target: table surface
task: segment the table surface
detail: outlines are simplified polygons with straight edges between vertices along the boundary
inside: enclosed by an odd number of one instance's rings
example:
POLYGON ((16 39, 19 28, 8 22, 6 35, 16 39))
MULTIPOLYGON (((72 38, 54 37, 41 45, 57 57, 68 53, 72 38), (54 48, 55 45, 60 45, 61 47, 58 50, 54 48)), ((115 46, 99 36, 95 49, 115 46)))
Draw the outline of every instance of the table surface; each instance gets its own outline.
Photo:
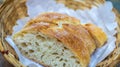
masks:
MULTIPOLYGON (((7 62, 1 54, 0 52, 0 67, 14 67, 8 62, 7 62)), ((114 7, 120 12, 120 5, 119 7, 120 3, 120 0, 108 0, 106 1, 111 1, 112 2, 114 7)), ((2 4, 4 0, 0 0, 0 6, 2 4)))
POLYGON ((0 67, 13 67, 13 65, 12 65, 5 60, 4 58, 1 54, 0 52, 0 67))

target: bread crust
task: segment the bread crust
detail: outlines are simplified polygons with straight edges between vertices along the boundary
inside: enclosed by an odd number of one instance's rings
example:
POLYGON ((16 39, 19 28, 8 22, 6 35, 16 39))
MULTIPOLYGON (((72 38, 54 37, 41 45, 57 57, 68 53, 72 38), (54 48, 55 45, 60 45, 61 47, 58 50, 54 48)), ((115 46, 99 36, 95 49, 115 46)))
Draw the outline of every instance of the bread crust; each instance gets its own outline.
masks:
POLYGON ((96 48, 96 45, 94 41, 87 30, 81 25, 80 24, 78 25, 71 25, 67 24, 63 26, 66 30, 71 31, 72 34, 80 38, 87 47, 91 56, 92 52, 93 53, 96 48))
MULTIPOLYGON (((81 37, 80 35, 82 32, 86 33, 83 31, 77 36, 77 34, 72 32, 77 32, 73 29, 72 28, 76 26, 76 25, 75 26, 73 25, 68 26, 68 24, 63 24, 63 28, 60 28, 56 26, 54 27, 51 26, 51 24, 45 25, 44 24, 42 25, 41 23, 37 23, 35 24, 34 24, 24 29, 20 32, 21 35, 21 32, 27 32, 25 31, 29 32, 33 31, 40 32, 51 37, 54 37, 61 41, 70 51, 71 49, 71 52, 75 54, 75 55, 79 60, 82 67, 87 67, 88 63, 89 65, 90 59, 90 54, 88 48, 88 47, 82 39, 81 41, 81 37), (71 30, 67 30, 70 28, 71 27, 71 30)), ((78 25, 77 25, 78 28, 80 26, 78 25)), ((84 30, 85 29, 80 29, 83 30, 84 30)), ((18 36, 19 34, 19 33, 17 34, 18 36)))
POLYGON ((58 29, 60 28, 56 29, 58 28, 51 28, 53 29, 48 29, 46 32, 47 35, 50 35, 56 38, 62 42, 67 48, 71 50, 71 52, 73 52, 77 58, 78 58, 80 63, 82 67, 87 67, 87 65, 88 65, 90 60, 90 56, 89 51, 86 44, 82 41, 80 37, 73 34, 73 32, 76 32, 72 30, 70 31, 66 30, 66 28, 58 29))
POLYGON ((61 22, 71 24, 75 24, 73 25, 78 24, 80 24, 80 20, 77 19, 73 17, 71 17, 65 14, 63 14, 52 12, 47 12, 49 13, 44 13, 33 19, 28 22, 25 26, 26 27, 27 27, 35 23, 44 22, 54 24, 56 25, 61 22))
MULTIPOLYGON (((13 39, 20 35, 23 35, 27 32, 31 32, 29 33, 36 32, 41 32, 41 33, 57 39, 63 43, 79 60, 80 63, 82 67, 87 67, 88 63, 89 65, 90 60, 90 56, 94 51, 96 49, 96 45, 94 40, 91 35, 91 32, 89 31, 93 31, 89 29, 89 26, 87 29, 87 26, 83 26, 81 25, 79 20, 75 18, 71 17, 67 15, 56 13, 45 13, 41 15, 40 15, 37 17, 29 21, 22 30, 13 36, 13 39), (61 26, 59 28, 59 23, 60 23, 62 22, 61 26)), ((43 65, 44 65, 48 67, 49 66, 44 64, 39 61, 36 62, 38 62, 43 65)), ((95 33, 93 34, 98 34, 99 32, 99 29, 97 29, 98 31, 95 33)), ((29 58, 35 61, 33 58, 29 58)), ((94 25, 93 28, 96 28, 94 25)))
POLYGON ((102 31, 103 30, 93 24, 89 23, 87 24, 86 24, 83 26, 87 29, 85 30, 89 30, 88 31, 96 43, 96 46, 97 48, 102 47, 107 40, 107 35, 102 31))

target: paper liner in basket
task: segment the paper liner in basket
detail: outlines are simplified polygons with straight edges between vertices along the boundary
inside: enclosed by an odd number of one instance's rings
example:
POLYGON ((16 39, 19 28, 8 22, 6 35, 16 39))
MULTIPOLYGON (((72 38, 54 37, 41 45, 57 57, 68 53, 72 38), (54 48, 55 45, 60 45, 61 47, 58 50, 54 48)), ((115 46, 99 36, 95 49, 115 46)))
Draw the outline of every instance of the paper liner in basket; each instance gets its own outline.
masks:
MULTIPOLYGON (((113 6, 112 6, 111 2, 108 2, 108 1, 103 4, 99 5, 98 7, 94 6, 93 5, 91 9, 79 10, 77 10, 75 11, 66 7, 62 4, 58 4, 53 0, 33 0, 35 1, 31 0, 28 0, 26 4, 28 9, 28 15, 30 16, 22 19, 19 19, 17 22, 18 25, 14 26, 13 30, 14 30, 13 34, 21 30, 26 22, 35 17, 44 12, 56 12, 66 14, 70 16, 76 17, 76 18, 80 19, 81 23, 83 24, 88 23, 92 23, 98 26, 107 34, 108 38, 107 43, 102 47, 97 49, 93 55, 91 56, 91 60, 89 65, 90 67, 94 67, 106 57, 113 51, 115 47, 115 43, 116 39, 114 36, 116 34, 116 30, 115 29, 117 26, 117 22, 115 21, 116 17, 114 13, 112 11, 113 6)), ((27 65, 32 64, 30 63, 36 64, 36 63, 32 61, 28 62, 29 61, 28 58, 26 62, 26 58, 23 56, 21 54, 13 42, 12 43, 11 37, 8 36, 6 39, 11 45, 15 50, 18 53, 20 61, 25 65, 27 65), (23 59, 24 57, 24 61, 23 59)), ((39 66, 38 63, 37 66, 39 66)))

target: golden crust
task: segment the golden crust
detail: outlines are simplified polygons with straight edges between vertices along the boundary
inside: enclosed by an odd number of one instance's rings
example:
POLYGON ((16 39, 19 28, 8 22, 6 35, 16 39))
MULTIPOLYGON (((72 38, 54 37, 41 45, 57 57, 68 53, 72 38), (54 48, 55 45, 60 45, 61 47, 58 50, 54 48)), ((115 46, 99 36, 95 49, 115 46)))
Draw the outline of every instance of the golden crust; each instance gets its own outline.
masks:
MULTIPOLYGON (((46 34, 54 37, 61 41, 67 48, 71 50, 71 53, 72 51, 79 60, 82 67, 87 67, 87 65, 88 65, 90 60, 90 56, 89 52, 88 47, 81 38, 82 37, 76 34, 76 36, 74 32, 77 32, 73 29, 67 30, 71 27, 67 27, 66 23, 65 26, 63 23, 63 28, 62 29, 60 28, 51 28, 49 29, 45 32, 46 34)), ((70 25, 73 26, 75 25, 70 25)))
POLYGON ((62 22, 62 23, 75 24, 73 25, 78 24, 80 24, 80 20, 77 19, 73 17, 71 17, 67 15, 58 13, 48 12, 49 13, 44 13, 33 19, 28 22, 25 26, 26 27, 27 27, 35 23, 44 22, 45 22, 57 25, 58 23, 62 22))
POLYGON ((85 24, 84 26, 88 31, 91 35, 96 43, 96 46, 99 47, 103 46, 104 44, 107 40, 107 35, 102 31, 103 30, 93 24, 87 23, 89 24, 85 24))
POLYGON ((90 24, 87 24, 83 26, 81 25, 80 24, 79 20, 72 17, 67 16, 67 15, 56 13, 45 13, 30 21, 29 21, 21 31, 14 35, 14 37, 18 37, 17 36, 25 34, 27 32, 40 32, 51 37, 57 38, 60 41, 69 49, 70 49, 72 53, 76 55, 75 56, 79 59, 80 63, 82 66, 83 67, 87 67, 88 63, 89 65, 90 60, 90 56, 94 51, 96 48, 96 43, 98 44, 97 47, 99 47, 103 45, 103 44, 107 39, 107 38, 104 32, 99 28, 94 25, 90 24), (62 22, 61 26, 59 26, 59 22, 60 23, 62 22), (103 35, 104 37, 106 39, 103 39, 103 35))
POLYGON ((72 34, 80 38, 87 47, 91 56, 92 52, 93 53, 96 48, 96 46, 95 42, 92 38, 88 32, 83 26, 79 24, 80 25, 66 25, 62 26, 67 30, 72 32, 70 33, 74 33, 72 34))
MULTIPOLYGON (((54 26, 50 26, 52 25, 49 23, 45 25, 43 24, 42 26, 41 23, 37 23, 32 25, 28 27, 27 27, 17 34, 18 35, 22 33, 24 34, 24 32, 36 32, 34 31, 40 32, 51 37, 54 37, 61 41, 67 48, 71 50, 71 52, 73 52, 78 59, 79 59, 80 63, 82 66, 83 67, 87 67, 88 63, 89 65, 90 59, 90 54, 88 48, 88 47, 85 42, 81 39, 81 35, 80 34, 85 31, 82 31, 79 35, 75 34, 80 32, 76 32, 76 30, 72 29, 73 27, 77 26, 76 29, 80 26, 78 25, 70 25, 69 27, 69 24, 63 24, 63 28, 60 28, 56 26, 52 27, 54 26), (70 31, 69 29, 70 27, 70 31)), ((80 30, 84 30, 86 29, 82 29, 80 30)))

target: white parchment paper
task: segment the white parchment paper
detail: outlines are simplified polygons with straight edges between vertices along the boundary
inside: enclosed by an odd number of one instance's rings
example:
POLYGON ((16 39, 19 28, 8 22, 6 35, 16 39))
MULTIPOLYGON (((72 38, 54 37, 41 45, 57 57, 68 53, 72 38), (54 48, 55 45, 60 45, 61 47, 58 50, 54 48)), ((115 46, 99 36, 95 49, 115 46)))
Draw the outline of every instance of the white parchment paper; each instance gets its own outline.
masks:
MULTIPOLYGON (((70 16, 76 17, 76 18, 80 19, 81 23, 83 24, 88 23, 92 23, 98 26, 103 29, 103 30, 107 35, 108 39, 106 44, 102 47, 97 49, 96 50, 92 56, 91 55, 91 60, 89 66, 90 67, 95 67, 97 63, 101 62, 101 61, 113 51, 115 47, 115 43, 116 39, 114 36, 116 34, 116 30, 115 29, 117 26, 117 22, 115 20, 115 15, 112 11, 113 6, 111 2, 108 2, 108 1, 103 4, 102 4, 97 7, 94 6, 90 9, 81 10, 77 10, 75 11, 66 7, 62 4, 58 4, 53 0, 27 0, 26 6, 27 5, 28 10, 27 14, 28 12, 29 17, 26 17, 22 19, 19 19, 17 22, 18 25, 14 26, 13 30, 14 30, 13 34, 21 30, 26 22, 27 22, 32 18, 34 18, 40 14, 44 12, 56 12, 60 13, 67 14, 70 16)), ((22 55, 21 54, 18 49, 14 43, 11 38, 11 36, 7 36, 6 39, 11 45, 15 50, 19 56, 20 61, 25 65, 28 66, 36 67, 40 67, 42 66, 28 59, 22 55)))

